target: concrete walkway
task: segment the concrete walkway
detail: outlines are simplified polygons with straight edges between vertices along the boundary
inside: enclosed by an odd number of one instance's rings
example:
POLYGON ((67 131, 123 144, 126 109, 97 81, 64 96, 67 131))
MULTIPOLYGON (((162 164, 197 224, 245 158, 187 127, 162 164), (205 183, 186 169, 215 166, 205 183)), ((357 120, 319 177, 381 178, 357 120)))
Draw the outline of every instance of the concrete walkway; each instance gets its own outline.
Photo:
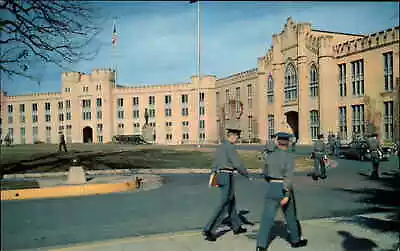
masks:
MULTIPOLYGON (((215 242, 208 242, 203 240, 200 231, 202 230, 157 235, 110 240, 101 242, 57 247, 34 249, 35 250, 60 251, 211 251, 247 251, 255 250, 256 240, 258 225, 248 227, 248 233, 236 236, 229 232, 222 236, 215 242)), ((382 214, 370 214, 357 216, 350 218, 335 218, 308 220, 302 222, 303 234, 309 241, 309 246, 297 250, 320 251, 353 251, 357 250, 362 251, 397 251, 393 246, 400 241, 399 236, 394 233, 384 233, 361 227, 358 223, 374 219, 386 220, 386 215, 382 214)), ((277 222, 274 232, 277 236, 270 246, 269 251, 278 251, 293 250, 285 240, 285 233, 284 224, 277 222)))

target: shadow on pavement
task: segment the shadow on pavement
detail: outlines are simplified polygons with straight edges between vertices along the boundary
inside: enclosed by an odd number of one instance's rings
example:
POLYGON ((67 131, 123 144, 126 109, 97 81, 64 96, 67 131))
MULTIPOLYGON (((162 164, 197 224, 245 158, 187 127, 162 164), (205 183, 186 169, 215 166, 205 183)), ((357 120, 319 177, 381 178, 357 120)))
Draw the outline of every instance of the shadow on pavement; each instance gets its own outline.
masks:
MULTIPOLYGON (((379 212, 384 212, 388 215, 384 219, 380 219, 358 216, 351 220, 339 220, 339 222, 351 222, 370 229, 386 233, 400 233, 400 174, 399 172, 394 172, 390 173, 384 173, 380 179, 372 179, 368 177, 364 178, 380 185, 376 188, 350 189, 337 189, 349 193, 363 195, 358 201, 369 206, 364 209, 356 212, 349 212, 353 214, 365 214, 379 212)), ((399 242, 394 246, 400 245, 400 234, 399 235, 399 242)))
POLYGON ((376 248, 379 246, 373 241, 369 239, 365 238, 358 238, 350 233, 346 231, 337 231, 337 232, 343 239, 342 244, 341 242, 342 248, 346 251, 373 251, 375 247, 376 248))

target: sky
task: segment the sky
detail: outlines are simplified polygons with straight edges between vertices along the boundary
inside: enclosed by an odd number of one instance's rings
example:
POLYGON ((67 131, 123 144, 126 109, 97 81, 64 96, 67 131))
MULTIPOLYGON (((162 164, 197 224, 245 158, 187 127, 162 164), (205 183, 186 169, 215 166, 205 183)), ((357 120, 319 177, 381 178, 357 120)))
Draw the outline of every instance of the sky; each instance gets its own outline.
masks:
MULTIPOLYGON (((360 34, 373 33, 399 25, 399 4, 395 2, 248 2, 228 2, 206 1, 201 3, 201 74, 215 75, 219 78, 257 67, 257 58, 264 55, 271 45, 272 34, 280 32, 289 16, 296 22, 311 22, 314 29, 360 34)), ((110 68, 116 64, 118 71, 117 84, 131 86, 147 84, 168 84, 190 82, 190 77, 196 74, 196 4, 189 4, 189 1, 171 2, 141 2, 137 1, 115 2, 103 2, 95 3, 106 19, 103 30, 96 39, 101 49, 96 58, 90 61, 83 61, 69 67, 76 71, 89 73, 95 68, 110 68), (118 40, 116 48, 112 50, 111 41, 114 16, 116 18, 118 40)), ((2 79, 2 88, 10 95, 17 95, 35 92, 60 92, 61 73, 65 70, 47 64, 39 71, 42 78, 40 85, 24 78, 2 79)))

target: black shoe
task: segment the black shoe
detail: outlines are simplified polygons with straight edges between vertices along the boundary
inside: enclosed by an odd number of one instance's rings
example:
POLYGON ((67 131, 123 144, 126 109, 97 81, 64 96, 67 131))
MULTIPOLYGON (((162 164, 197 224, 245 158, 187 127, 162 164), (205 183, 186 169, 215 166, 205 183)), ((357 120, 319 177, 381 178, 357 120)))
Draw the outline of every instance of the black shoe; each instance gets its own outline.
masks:
POLYGON ((291 243, 292 248, 298 248, 303 247, 307 245, 308 241, 307 239, 301 239, 301 240, 295 243, 291 243))
POLYGON ((242 233, 246 233, 247 231, 247 229, 245 228, 240 227, 238 230, 234 231, 234 235, 237 235, 242 233))
POLYGON ((312 174, 312 178, 315 182, 316 181, 318 180, 318 176, 314 174, 312 174))
POLYGON ((210 232, 206 231, 203 231, 204 240, 210 241, 211 242, 215 242, 217 238, 216 237, 215 235, 210 232))
POLYGON ((262 247, 258 247, 257 246, 256 251, 267 251, 267 248, 262 247))
POLYGON ((328 177, 325 175, 321 175, 320 178, 322 179, 326 179, 328 177))

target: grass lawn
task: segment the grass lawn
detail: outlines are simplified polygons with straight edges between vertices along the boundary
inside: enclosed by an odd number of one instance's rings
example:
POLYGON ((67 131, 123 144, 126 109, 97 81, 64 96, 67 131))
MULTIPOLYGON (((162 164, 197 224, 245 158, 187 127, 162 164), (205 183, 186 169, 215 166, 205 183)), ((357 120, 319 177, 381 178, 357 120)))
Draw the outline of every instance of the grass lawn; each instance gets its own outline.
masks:
MULTIPOLYGON (((144 146, 122 145, 105 144, 105 145, 74 144, 68 146, 69 153, 58 153, 57 145, 39 144, 41 145, 19 145, 7 148, 2 146, 1 153, 1 173, 50 172, 67 171, 73 158, 79 158, 82 164, 87 170, 106 169, 120 169, 125 168, 129 169, 150 168, 154 169, 161 168, 188 168, 197 169, 210 168, 215 149, 211 148, 198 148, 190 146, 168 146, 150 145, 144 146)), ((253 168, 257 169, 263 167, 263 161, 258 159, 259 152, 255 151, 238 151, 247 168, 253 168)), ((312 163, 311 159, 300 158, 296 159, 296 170, 301 171, 310 170, 312 163)))

